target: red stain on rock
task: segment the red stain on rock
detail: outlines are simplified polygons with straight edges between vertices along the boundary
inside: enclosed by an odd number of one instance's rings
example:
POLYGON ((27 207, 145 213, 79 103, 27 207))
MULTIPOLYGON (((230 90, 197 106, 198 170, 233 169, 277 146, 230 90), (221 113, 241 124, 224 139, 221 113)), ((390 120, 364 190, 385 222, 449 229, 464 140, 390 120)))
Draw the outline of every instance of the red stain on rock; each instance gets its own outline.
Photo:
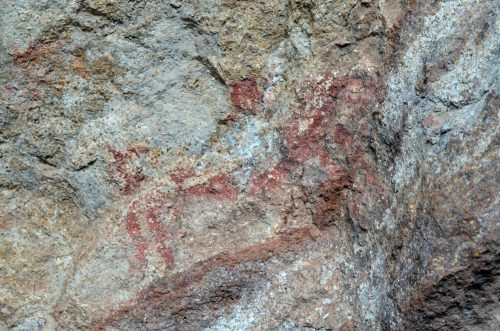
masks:
POLYGON ((261 99, 261 94, 257 85, 257 82, 255 78, 252 78, 233 83, 231 87, 230 99, 234 106, 241 110, 248 111, 255 111, 258 109, 261 99))
POLYGON ((250 192, 254 194, 262 190, 269 190, 280 186, 283 181, 291 170, 293 163, 301 164, 312 158, 318 158, 323 168, 327 171, 330 180, 342 181, 346 174, 344 167, 333 160, 327 148, 326 138, 332 135, 335 142, 347 148, 353 143, 353 137, 338 123, 332 131, 331 127, 336 123, 337 108, 345 105, 362 103, 363 97, 353 95, 371 94, 364 90, 364 84, 361 80, 350 77, 335 78, 331 75, 326 74, 314 79, 306 80, 297 92, 300 102, 299 108, 288 124, 281 128, 289 162, 281 162, 275 168, 269 169, 251 180, 250 192))
POLYGON ((196 185, 191 187, 187 189, 187 193, 194 196, 201 197, 206 197, 222 201, 226 200, 231 201, 237 200, 239 192, 239 189, 231 183, 230 177, 226 174, 220 174, 215 176, 208 179, 205 183, 196 185))
POLYGON ((309 159, 318 153, 323 147, 322 138, 324 134, 324 129, 323 125, 326 119, 326 114, 324 110, 313 109, 303 116, 296 119, 289 127, 282 129, 285 139, 285 143, 288 150, 288 157, 297 162, 301 163, 309 159))
POLYGON ((289 175, 291 169, 291 165, 287 162, 282 161, 270 169, 266 170, 260 174, 254 177, 250 181, 250 188, 249 190, 251 194, 256 194, 263 191, 269 191, 277 188, 281 186, 289 175))
POLYGON ((25 65, 29 63, 38 62, 45 60, 53 56, 53 54, 61 49, 63 44, 61 40, 37 40, 31 43, 24 51, 20 52, 14 52, 13 59, 14 65, 19 66, 25 65))
POLYGON ((333 132, 333 139, 336 144, 344 148, 345 148, 349 147, 352 143, 352 137, 349 133, 344 127, 343 125, 339 124, 337 124, 333 132))
POLYGON ((178 191, 182 190, 182 186, 185 181, 191 178, 197 177, 198 176, 196 172, 193 168, 189 167, 190 168, 178 168, 173 171, 170 175, 170 179, 176 184, 177 188, 178 191))
POLYGON ((323 167, 327 172, 330 178, 334 179, 338 179, 342 178, 347 175, 345 166, 341 165, 335 161, 331 160, 330 156, 325 152, 324 151, 320 157, 319 157, 321 164, 323 167))
POLYGON ((145 178, 145 176, 138 165, 134 163, 134 160, 139 159, 140 157, 149 153, 149 148, 141 146, 129 147, 126 152, 122 152, 112 149, 108 150, 114 159, 114 161, 109 172, 113 179, 120 182, 121 184, 120 192, 124 195, 130 195, 132 191, 139 187, 141 183, 145 178))
POLYGON ((8 108, 17 111, 27 111, 38 107, 46 97, 54 96, 60 97, 63 89, 70 81, 71 77, 76 74, 85 79, 92 77, 92 73, 86 66, 84 54, 82 48, 75 51, 67 51, 63 48, 69 44, 70 39, 38 39, 31 42, 25 50, 18 50, 14 52, 11 70, 11 78, 10 82, 0 87, 0 97, 7 99, 9 101, 8 108))
POLYGON ((185 312, 190 313, 192 306, 192 300, 185 300, 191 297, 192 289, 209 286, 213 278, 208 277, 212 271, 221 269, 230 271, 245 263, 261 263, 267 261, 272 257, 290 252, 300 251, 304 245, 316 239, 320 234, 314 226, 308 226, 300 229, 293 229, 284 233, 280 233, 269 241, 262 242, 239 250, 219 253, 203 261, 197 262, 187 269, 164 278, 159 279, 137 293, 136 299, 122 303, 120 308, 109 313, 96 323, 94 330, 106 330, 113 327, 120 329, 120 321, 126 316, 135 315, 136 311, 143 317, 143 312, 151 310, 160 312, 164 311, 185 312))
MULTIPOLYGON (((299 108, 291 123, 282 130, 285 140, 285 144, 288 150, 288 155, 292 160, 301 163, 317 155, 324 162, 329 158, 324 139, 329 135, 329 128, 336 120, 335 116, 342 107, 362 104, 366 100, 370 100, 374 95, 371 89, 361 80, 351 77, 344 77, 336 78, 330 74, 324 74, 304 81, 297 92, 300 102, 299 108)), ((339 123, 333 131, 333 137, 335 142, 345 147, 352 143, 352 137, 339 123)))
POLYGON ((60 95, 62 89, 69 81, 67 69, 65 65, 65 57, 61 49, 66 41, 60 40, 36 40, 29 45, 24 51, 14 51, 11 72, 12 78, 10 82, 2 86, 0 95, 10 101, 9 102, 8 108, 16 111, 26 111, 38 107, 46 96, 51 94, 60 95))
POLYGON ((143 146, 134 146, 132 147, 128 147, 127 150, 129 153, 133 153, 134 154, 138 157, 142 154, 146 154, 150 153, 151 149, 149 147, 143 146))
POLYGON ((172 239, 170 234, 167 230, 163 223, 160 222, 159 218, 164 211, 165 207, 169 201, 168 196, 165 192, 151 192, 146 197, 146 203, 147 207, 146 218, 147 227, 152 231, 155 238, 156 249, 160 256, 163 258, 166 265, 171 265, 174 261, 172 248, 166 245, 165 241, 172 239))
POLYGON ((132 191, 134 189, 138 187, 139 187, 141 181, 145 179, 145 175, 141 173, 135 173, 131 174, 123 173, 123 178, 125 182, 125 186, 120 190, 122 191, 124 195, 129 195, 132 191))
POLYGON ((233 201, 237 200, 240 190, 232 184, 230 176, 224 173, 213 176, 209 178, 203 183, 189 186, 189 179, 197 179, 198 183, 202 176, 206 175, 212 171, 208 170, 201 174, 199 174, 192 168, 188 167, 186 168, 178 168, 170 174, 170 178, 176 185, 177 192, 186 192, 187 196, 204 197, 221 201, 225 200, 228 201, 233 201))
POLYGON ((145 262, 145 256, 147 249, 146 243, 146 239, 143 234, 139 222, 137 212, 138 205, 137 201, 134 201, 129 208, 129 210, 125 218, 125 223, 126 229, 134 244, 136 252, 136 260, 141 264, 145 262))
POLYGON ((147 194, 145 199, 146 209, 146 219, 149 229, 153 231, 156 235, 164 240, 168 239, 169 237, 163 225, 159 220, 159 218, 163 212, 163 208, 167 205, 168 201, 168 195, 164 192, 156 192, 154 191, 147 194))
POLYGON ((297 91, 297 94, 305 107, 309 108, 313 108, 325 110, 331 110, 332 106, 337 102, 348 104, 371 100, 376 96, 376 94, 371 84, 360 79, 348 76, 336 77, 329 73, 317 75, 303 82, 297 91))
POLYGON ((288 158, 291 162, 301 164, 312 158, 317 158, 328 175, 317 189, 313 219, 316 226, 320 229, 330 226, 337 220, 343 218, 348 211, 348 198, 345 194, 345 190, 351 188, 354 183, 374 190, 384 200, 386 195, 382 184, 376 174, 373 159, 369 151, 368 142, 362 138, 369 135, 369 126, 366 120, 366 111, 377 104, 380 100, 383 91, 378 91, 371 80, 364 81, 353 77, 336 77, 330 74, 319 74, 305 81, 298 87, 297 94, 300 102, 294 115, 289 123, 281 129, 283 136, 288 158), (333 155, 329 148, 330 140, 340 147, 341 155, 333 155), (353 133, 349 132, 341 123, 350 122, 353 133), (336 159, 347 160, 347 165, 336 159))
POLYGON ((170 199, 168 194, 158 189, 153 189, 147 193, 144 197, 133 201, 125 218, 125 224, 127 232, 131 238, 136 250, 136 260, 142 265, 145 261, 149 246, 153 245, 152 250, 157 252, 162 259, 166 266, 174 264, 174 257, 172 248, 168 245, 168 241, 172 240, 172 236, 161 219, 164 215, 168 213, 168 208, 170 205, 170 199), (145 235, 145 231, 148 231, 154 243, 145 235))

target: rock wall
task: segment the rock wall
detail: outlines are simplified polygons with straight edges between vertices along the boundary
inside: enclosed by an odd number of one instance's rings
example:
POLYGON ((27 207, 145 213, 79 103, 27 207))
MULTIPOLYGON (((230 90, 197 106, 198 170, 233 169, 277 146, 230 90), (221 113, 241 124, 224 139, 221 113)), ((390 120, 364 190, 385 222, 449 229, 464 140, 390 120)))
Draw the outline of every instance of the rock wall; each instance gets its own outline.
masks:
POLYGON ((171 0, 3 0, 0 10, 0 286, 0 330, 494 330, 500 328, 498 149, 499 139, 499 2, 494 0, 171 0))

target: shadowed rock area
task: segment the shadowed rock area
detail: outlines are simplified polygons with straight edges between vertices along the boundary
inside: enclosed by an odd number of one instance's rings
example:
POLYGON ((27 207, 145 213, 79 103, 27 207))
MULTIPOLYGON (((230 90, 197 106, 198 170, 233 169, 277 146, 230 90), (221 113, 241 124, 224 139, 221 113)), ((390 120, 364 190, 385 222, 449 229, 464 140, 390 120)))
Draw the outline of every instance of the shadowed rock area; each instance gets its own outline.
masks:
POLYGON ((3 0, 0 7, 0 314, 0 330, 500 330, 500 299, 499 108, 500 2, 493 0, 70 0, 3 0))

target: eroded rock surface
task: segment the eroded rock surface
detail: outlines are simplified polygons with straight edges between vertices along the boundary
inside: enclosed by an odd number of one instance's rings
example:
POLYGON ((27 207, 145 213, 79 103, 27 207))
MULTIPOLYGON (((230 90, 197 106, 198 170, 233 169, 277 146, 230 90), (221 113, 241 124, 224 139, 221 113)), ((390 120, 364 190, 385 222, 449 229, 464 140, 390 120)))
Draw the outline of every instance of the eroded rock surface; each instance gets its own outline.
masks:
POLYGON ((416 330, 492 330, 500 328, 498 156, 498 127, 499 3, 494 0, 269 0, 265 1, 211 0, 156 1, 138 0, 4 0, 0 9, 0 321, 0 330, 416 330))

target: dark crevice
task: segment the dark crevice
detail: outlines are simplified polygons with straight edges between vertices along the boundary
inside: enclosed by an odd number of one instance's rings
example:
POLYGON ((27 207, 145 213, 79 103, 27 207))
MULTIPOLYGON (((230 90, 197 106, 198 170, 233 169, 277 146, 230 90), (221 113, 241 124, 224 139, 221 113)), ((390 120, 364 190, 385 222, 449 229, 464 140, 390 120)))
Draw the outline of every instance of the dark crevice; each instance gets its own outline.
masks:
POLYGON ((113 17, 107 14, 102 12, 95 8, 90 7, 85 1, 81 1, 79 4, 79 8, 78 8, 77 12, 86 12, 97 17, 101 17, 111 22, 118 24, 123 24, 123 21, 118 18, 113 17))
POLYGON ((96 163, 97 159, 95 159, 86 164, 78 168, 76 168, 76 171, 82 171, 87 169, 96 163))
POLYGON ((215 66, 206 58, 198 55, 194 57, 194 59, 201 63, 217 81, 223 85, 226 86, 227 84, 225 80, 221 75, 215 66))
POLYGON ((36 157, 39 161, 41 163, 55 168, 56 166, 57 168, 57 165, 53 163, 50 162, 50 158, 48 157, 36 156, 36 157))

